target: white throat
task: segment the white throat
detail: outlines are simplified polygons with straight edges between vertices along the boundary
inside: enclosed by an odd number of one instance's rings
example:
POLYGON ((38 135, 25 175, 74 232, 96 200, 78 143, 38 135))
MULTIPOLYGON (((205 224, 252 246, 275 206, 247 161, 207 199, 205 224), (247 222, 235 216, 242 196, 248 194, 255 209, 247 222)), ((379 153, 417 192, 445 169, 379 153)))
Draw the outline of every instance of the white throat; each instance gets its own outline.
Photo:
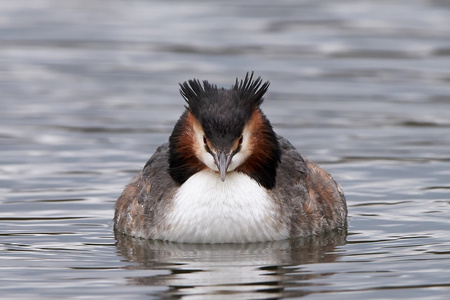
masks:
POLYGON ((157 238, 171 241, 197 243, 236 243, 253 242, 285 239, 289 237, 287 225, 279 221, 279 213, 277 205, 270 199, 266 189, 245 174, 237 172, 228 172, 225 181, 221 181, 219 174, 210 170, 204 170, 193 175, 180 187, 174 199, 173 207, 166 216, 164 228, 157 238))

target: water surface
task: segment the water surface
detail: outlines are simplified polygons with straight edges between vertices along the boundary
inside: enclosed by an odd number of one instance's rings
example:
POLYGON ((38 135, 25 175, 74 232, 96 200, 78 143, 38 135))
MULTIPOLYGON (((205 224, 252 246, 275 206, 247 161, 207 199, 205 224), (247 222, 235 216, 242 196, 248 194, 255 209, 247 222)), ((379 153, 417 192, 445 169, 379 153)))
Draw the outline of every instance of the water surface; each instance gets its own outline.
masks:
POLYGON ((4 298, 122 298, 249 299, 253 298, 364 299, 444 299, 450 292, 450 7, 446 1, 210 1, 58 1, 0 1, 0 292, 4 298), (239 245, 188 245, 141 240, 114 235, 112 220, 114 203, 129 180, 140 170, 158 145, 165 142, 184 106, 177 84, 191 78, 207 79, 227 88, 251 69, 271 83, 263 108, 277 132, 288 138, 304 156, 317 161, 342 184, 349 203, 349 236, 336 233, 308 239, 239 245))

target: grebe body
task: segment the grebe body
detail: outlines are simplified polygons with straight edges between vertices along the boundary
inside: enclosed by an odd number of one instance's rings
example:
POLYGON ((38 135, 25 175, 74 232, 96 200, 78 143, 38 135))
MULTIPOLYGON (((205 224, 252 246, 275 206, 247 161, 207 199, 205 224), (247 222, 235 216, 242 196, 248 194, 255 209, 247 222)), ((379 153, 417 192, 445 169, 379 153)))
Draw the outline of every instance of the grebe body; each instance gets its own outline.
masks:
POLYGON ((269 121, 259 108, 269 84, 248 74, 244 80, 239 81, 230 89, 220 89, 206 81, 191 80, 181 85, 181 94, 189 105, 176 124, 168 142, 160 146, 141 171, 125 189, 116 203, 114 221, 116 231, 138 237, 190 243, 237 243, 271 241, 311 235, 346 227, 347 208, 344 194, 341 188, 328 173, 314 163, 303 158, 287 139, 275 134, 269 121))

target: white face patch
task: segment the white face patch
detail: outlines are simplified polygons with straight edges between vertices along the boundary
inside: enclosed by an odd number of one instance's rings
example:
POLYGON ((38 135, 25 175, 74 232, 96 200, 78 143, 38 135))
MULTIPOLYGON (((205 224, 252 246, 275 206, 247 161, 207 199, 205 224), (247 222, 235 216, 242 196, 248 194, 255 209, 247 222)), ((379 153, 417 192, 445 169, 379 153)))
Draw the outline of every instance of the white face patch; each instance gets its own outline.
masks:
POLYGON ((228 169, 228 172, 234 171, 235 169, 244 163, 251 154, 252 149, 251 138, 251 134, 250 129, 246 126, 244 129, 242 136, 243 137, 240 151, 235 154, 232 159, 228 169))
POLYGON ((213 157, 210 153, 206 151, 204 141, 204 132, 201 126, 198 122, 194 122, 193 127, 195 135, 194 140, 195 145, 194 146, 197 158, 202 162, 209 168, 217 172, 219 171, 217 165, 216 165, 213 157))
MULTIPOLYGON (((204 138, 204 132, 200 124, 197 121, 193 126, 195 134, 195 144, 194 149, 196 149, 196 155, 200 161, 201 161, 210 169, 217 172, 219 171, 213 156, 205 149, 204 138)), ((245 162, 247 158, 251 155, 252 148, 251 137, 251 131, 248 125, 244 129, 242 136, 243 137, 242 142, 240 146, 240 151, 235 154, 232 158, 229 166, 227 172, 231 172, 233 171, 245 162)))
POLYGON ((215 163, 214 159, 212 155, 206 151, 204 151, 199 158, 206 166, 212 170, 216 171, 217 172, 219 171, 217 166, 215 163))

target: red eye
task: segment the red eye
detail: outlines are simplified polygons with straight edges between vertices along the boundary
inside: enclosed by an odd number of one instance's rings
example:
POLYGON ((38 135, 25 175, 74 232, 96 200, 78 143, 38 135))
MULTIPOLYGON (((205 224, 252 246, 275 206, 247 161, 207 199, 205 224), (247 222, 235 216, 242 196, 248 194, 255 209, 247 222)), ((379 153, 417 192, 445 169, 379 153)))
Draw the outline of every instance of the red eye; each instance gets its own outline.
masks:
POLYGON ((205 136, 203 136, 203 141, 205 145, 207 144, 207 140, 205 136))
POLYGON ((243 136, 241 136, 238 142, 240 146, 243 142, 243 136))

